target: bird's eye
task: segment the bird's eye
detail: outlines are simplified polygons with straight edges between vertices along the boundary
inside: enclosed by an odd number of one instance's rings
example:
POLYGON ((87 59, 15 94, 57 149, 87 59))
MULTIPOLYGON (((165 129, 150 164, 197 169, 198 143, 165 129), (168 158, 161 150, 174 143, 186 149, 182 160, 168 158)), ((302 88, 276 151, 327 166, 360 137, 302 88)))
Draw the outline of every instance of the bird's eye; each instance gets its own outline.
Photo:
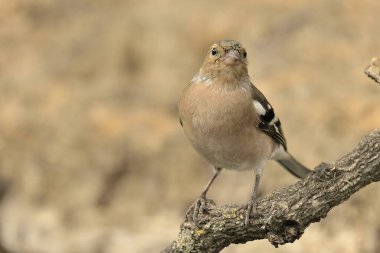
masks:
POLYGON ((247 56, 247 52, 245 50, 243 53, 243 57, 246 58, 247 56))
POLYGON ((214 57, 218 52, 216 48, 212 48, 211 53, 214 57))

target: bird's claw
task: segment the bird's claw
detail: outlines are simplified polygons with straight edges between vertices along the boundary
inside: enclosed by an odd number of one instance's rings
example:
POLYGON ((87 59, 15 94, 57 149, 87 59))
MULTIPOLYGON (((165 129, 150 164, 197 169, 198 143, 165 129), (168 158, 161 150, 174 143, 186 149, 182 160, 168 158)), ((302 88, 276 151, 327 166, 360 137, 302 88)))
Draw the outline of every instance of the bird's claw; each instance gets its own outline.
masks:
POLYGON ((252 200, 250 200, 247 205, 247 206, 245 214, 245 226, 248 226, 249 224, 250 216, 252 212, 256 212, 256 201, 252 200))
POLYGON ((186 214, 186 218, 187 217, 191 216, 192 220, 197 224, 198 224, 198 219, 200 214, 203 214, 207 205, 207 200, 205 196, 203 195, 201 195, 191 206, 188 210, 186 214))

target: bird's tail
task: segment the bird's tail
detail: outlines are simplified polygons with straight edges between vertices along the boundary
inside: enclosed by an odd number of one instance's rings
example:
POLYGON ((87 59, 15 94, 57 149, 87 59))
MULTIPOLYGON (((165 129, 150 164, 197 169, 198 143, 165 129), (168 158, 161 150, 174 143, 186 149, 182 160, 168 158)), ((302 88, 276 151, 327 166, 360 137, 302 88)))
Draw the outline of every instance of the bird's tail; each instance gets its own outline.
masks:
POLYGON ((292 174, 297 177, 299 178, 303 178, 307 176, 311 171, 300 163, 294 157, 289 154, 289 157, 282 159, 275 160, 280 164, 292 174))

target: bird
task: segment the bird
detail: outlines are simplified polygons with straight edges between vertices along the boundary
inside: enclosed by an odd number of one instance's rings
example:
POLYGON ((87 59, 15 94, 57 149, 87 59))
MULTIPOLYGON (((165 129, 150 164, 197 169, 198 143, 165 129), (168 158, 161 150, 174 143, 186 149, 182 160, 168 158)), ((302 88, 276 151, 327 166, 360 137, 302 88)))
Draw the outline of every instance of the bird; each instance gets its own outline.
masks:
POLYGON ((304 179, 311 171, 295 159, 287 150, 287 143, 279 119, 275 113, 273 108, 266 98, 251 81, 247 67, 247 52, 241 43, 234 40, 222 40, 213 44, 209 49, 202 66, 199 71, 185 87, 178 103, 179 119, 185 134, 194 148, 213 168, 214 174, 194 204, 192 219, 196 221, 199 214, 203 212, 207 201, 206 195, 214 181, 223 169, 238 170, 253 170, 255 174, 254 184, 252 194, 246 206, 244 223, 248 226, 251 213, 256 210, 257 192, 264 166, 268 160, 275 160, 296 177, 304 179))

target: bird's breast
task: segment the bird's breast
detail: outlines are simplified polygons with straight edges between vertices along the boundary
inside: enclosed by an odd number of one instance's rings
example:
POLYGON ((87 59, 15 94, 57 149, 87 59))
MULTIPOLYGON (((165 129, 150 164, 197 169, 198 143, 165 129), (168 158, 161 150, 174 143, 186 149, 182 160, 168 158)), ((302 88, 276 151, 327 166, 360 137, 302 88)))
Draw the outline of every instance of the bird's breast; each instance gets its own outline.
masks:
POLYGON ((255 125, 258 119, 254 111, 250 95, 246 90, 242 89, 224 90, 217 86, 209 85, 193 84, 188 88, 180 102, 179 108, 181 117, 186 126, 205 134, 213 135, 226 134, 241 130, 245 127, 251 127, 255 125))
MULTIPOLYGON (((227 90, 222 89, 208 85, 193 84, 186 89, 179 104, 180 115, 185 133, 196 150, 208 160, 212 165, 226 168, 241 169, 251 165, 257 161, 257 157, 261 156, 261 151, 270 154, 271 150, 266 150, 259 147, 258 143, 265 141, 270 141, 266 135, 257 130, 256 126, 258 121, 258 117, 253 107, 250 93, 246 90, 242 88, 227 90)), ((268 143, 269 148, 272 143, 268 143)))

